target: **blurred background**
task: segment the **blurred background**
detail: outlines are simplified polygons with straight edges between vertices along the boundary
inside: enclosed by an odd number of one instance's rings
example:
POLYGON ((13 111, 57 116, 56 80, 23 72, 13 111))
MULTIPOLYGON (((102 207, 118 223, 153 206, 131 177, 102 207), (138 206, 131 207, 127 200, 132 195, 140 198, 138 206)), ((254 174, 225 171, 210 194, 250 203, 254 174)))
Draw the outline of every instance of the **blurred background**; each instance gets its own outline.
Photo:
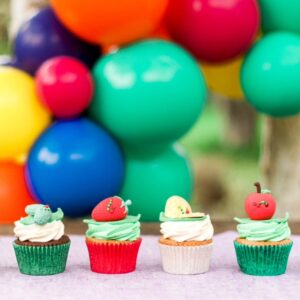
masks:
MULTIPOLYGON (((264 187, 271 189, 278 202, 278 214, 289 210, 293 220, 300 220, 299 200, 300 190, 300 151, 299 138, 300 120, 298 115, 300 99, 293 93, 297 100, 284 106, 293 87, 297 88, 298 80, 291 77, 289 86, 281 80, 283 87, 281 91, 273 91, 281 94, 282 103, 278 105, 274 102, 271 108, 253 104, 252 99, 245 101, 252 97, 251 89, 244 85, 241 89, 240 72, 245 53, 249 52, 255 42, 271 32, 284 30, 298 33, 299 28, 291 28, 283 22, 279 29, 275 26, 268 27, 268 1, 240 1, 249 6, 249 18, 253 23, 245 22, 244 26, 252 29, 244 35, 249 34, 247 47, 225 57, 227 49, 223 50, 224 57, 205 57, 206 53, 189 48, 188 42, 181 39, 183 33, 176 29, 177 23, 181 23, 182 28, 186 26, 181 17, 171 15, 168 25, 161 30, 161 23, 156 24, 146 35, 151 38, 159 38, 178 44, 185 49, 197 60, 206 80, 207 89, 207 101, 201 112, 183 134, 175 135, 190 160, 193 173, 191 192, 182 192, 184 196, 190 197, 193 209, 208 212, 215 220, 224 221, 232 220, 233 216, 244 216, 244 199, 249 193, 254 191, 253 183, 260 180, 264 187), (263 33, 259 24, 260 14, 265 19, 263 33), (272 110, 275 105, 282 114, 272 110), (243 92, 250 90, 248 98, 243 92), (179 21, 173 24, 172 17, 179 21), (259 11, 263 9, 264 15, 259 11)), ((0 51, 2 64, 9 64, 24 70, 24 66, 13 65, 14 53, 19 49, 13 46, 18 32, 25 22, 43 8, 49 5, 48 1, 28 0, 0 0, 0 51)), ((42 198, 42 187, 34 182, 39 175, 31 174, 31 193, 35 194, 33 198, 42 198)), ((106 56, 118 50, 117 43, 109 43, 105 45, 101 44, 103 65, 106 56)), ((124 143, 121 136, 121 147, 128 157, 135 151, 127 149, 138 148, 136 144, 124 143)), ((190 1, 195 13, 202 10, 197 6, 209 1, 196 1, 190 1)), ((134 198, 128 183, 126 192, 123 185, 122 196, 134 198)), ((109 121, 100 120, 117 139, 119 134, 110 129, 109 121)), ((64 18, 57 1, 52 1, 60 18, 64 18)), ((152 215, 147 215, 146 221, 156 221, 154 210, 152 215)), ((139 172, 134 177, 137 190, 140 183, 139 172)), ((294 53, 287 57, 300 56, 299 44, 294 53)), ((299 58, 293 63, 299 75, 299 58)), ((79 217, 81 213, 70 211, 70 217, 79 217)), ((266 90, 272 86, 266 74, 266 90)), ((300 5, 292 4, 291 10, 300 9, 300 5)), ((145 205, 145 211, 156 204, 152 204, 145 205)), ((142 204, 137 208, 133 207, 133 212, 137 213, 142 204)), ((138 43, 140 38, 137 38, 129 43, 138 43)), ((164 203, 160 198, 159 211, 164 203)), ((273 85, 276 85, 278 78, 273 78, 273 85)), ((255 85, 255 74, 253 70, 252 79, 255 85)), ((230 7, 225 8, 220 5, 221 9, 229 11, 230 7)), ((54 202, 53 207, 59 206, 60 203, 54 202)), ((10 223, 10 220, 0 220, 4 223, 10 223)), ((174 1, 180 8, 180 1, 174 1)), ((241 32, 235 32, 236 39, 241 32)), ((269 62, 268 57, 261 64, 269 62)), ((107 83, 101 81, 101 88, 107 83)), ((176 8, 169 7, 170 13, 176 8)), ((277 57, 278 62, 282 61, 282 57, 277 57)), ((289 47, 292 43, 286 38, 289 47)), ((180 118, 179 115, 169 122, 180 118)), ((261 62, 256 58, 257 66, 261 62)), ((35 169, 28 167, 29 172, 35 169)), ((194 92, 186 90, 186 94, 194 92)), ((35 145, 32 152, 37 151, 35 145)), ((79 33, 80 38, 85 33, 79 33)), ((181 181, 180 175, 176 180, 181 181)), ((272 90, 269 95, 272 99, 272 90)), ((96 112, 93 117, 97 119, 96 112)), ((54 113, 54 118, 59 118, 54 113)))

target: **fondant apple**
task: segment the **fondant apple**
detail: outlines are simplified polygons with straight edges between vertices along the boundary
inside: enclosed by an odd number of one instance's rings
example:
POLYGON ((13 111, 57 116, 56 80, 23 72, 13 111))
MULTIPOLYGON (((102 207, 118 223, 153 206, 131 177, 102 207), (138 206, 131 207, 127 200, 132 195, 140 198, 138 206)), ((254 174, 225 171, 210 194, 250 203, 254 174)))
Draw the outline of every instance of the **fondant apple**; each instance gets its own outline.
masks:
POLYGON ((131 204, 131 200, 123 201, 121 197, 115 196, 114 197, 110 197, 103 200, 93 209, 92 214, 92 218, 96 221, 100 222, 111 221, 116 221, 125 219, 128 213, 128 209, 127 206, 131 204))
POLYGON ((262 190, 259 182, 258 182, 254 184, 257 188, 257 192, 251 194, 246 198, 245 203, 245 209, 250 219, 255 220, 267 220, 272 218, 275 212, 276 208, 276 203, 269 190, 262 190))

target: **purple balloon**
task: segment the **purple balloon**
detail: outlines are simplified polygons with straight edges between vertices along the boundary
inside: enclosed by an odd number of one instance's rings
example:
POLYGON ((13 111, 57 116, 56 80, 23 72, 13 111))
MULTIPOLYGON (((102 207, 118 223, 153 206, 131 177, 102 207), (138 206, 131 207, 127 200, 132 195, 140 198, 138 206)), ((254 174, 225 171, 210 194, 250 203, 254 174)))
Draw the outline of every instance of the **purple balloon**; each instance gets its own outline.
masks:
POLYGON ((19 68, 33 75, 42 63, 48 59, 56 56, 65 55, 74 57, 84 62, 87 66, 91 68, 101 54, 100 47, 95 45, 89 44, 81 40, 68 31, 58 20, 51 8, 45 8, 25 23, 21 28, 16 37, 14 47, 14 52, 18 68, 19 68))

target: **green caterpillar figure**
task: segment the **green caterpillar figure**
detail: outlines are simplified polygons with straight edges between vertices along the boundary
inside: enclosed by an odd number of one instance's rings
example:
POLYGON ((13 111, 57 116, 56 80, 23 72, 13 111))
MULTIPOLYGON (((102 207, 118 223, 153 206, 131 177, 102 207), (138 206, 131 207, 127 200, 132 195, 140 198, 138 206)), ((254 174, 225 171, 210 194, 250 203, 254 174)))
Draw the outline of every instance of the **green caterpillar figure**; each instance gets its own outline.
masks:
POLYGON ((20 222, 25 225, 29 225, 34 224, 42 225, 53 222, 54 221, 58 221, 62 220, 64 215, 62 210, 59 207, 55 213, 53 213, 48 205, 36 204, 32 204, 34 205, 28 205, 25 210, 25 212, 29 215, 26 217, 21 219, 20 222))

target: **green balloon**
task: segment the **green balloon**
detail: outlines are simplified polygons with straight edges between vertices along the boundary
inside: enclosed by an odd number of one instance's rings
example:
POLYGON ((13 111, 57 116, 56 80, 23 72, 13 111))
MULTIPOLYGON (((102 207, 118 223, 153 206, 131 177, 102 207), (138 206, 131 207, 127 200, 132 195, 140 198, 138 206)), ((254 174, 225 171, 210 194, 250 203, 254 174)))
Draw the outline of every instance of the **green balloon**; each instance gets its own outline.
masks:
POLYGON ((148 40, 139 42, 108 55, 99 60, 92 71, 95 83, 95 92, 90 111, 93 118, 101 123, 121 141, 136 144, 148 144, 174 141, 187 132, 197 119, 203 108, 206 96, 206 87, 203 75, 196 61, 184 50, 175 44, 160 40, 148 40))
POLYGON ((241 70, 241 82, 247 101, 259 111, 268 115, 276 117, 282 117, 294 115, 300 112, 300 36, 292 33, 279 32, 270 34, 265 37, 257 43, 246 57, 241 70))
POLYGON ((126 163, 126 169, 125 182, 122 190, 120 194, 123 199, 132 199, 132 204, 130 207, 130 213, 135 215, 141 213, 141 221, 158 221, 160 212, 164 210, 166 200, 173 195, 178 195, 183 197, 188 200, 191 198, 193 183, 193 178, 190 166, 185 156, 179 146, 169 146, 159 153, 154 154, 150 151, 134 153, 125 151, 126 163))
POLYGON ((268 32, 281 30, 284 31, 292 31, 300 34, 300 24, 299 20, 300 14, 300 0, 259 0, 260 10, 261 10, 262 28, 263 32, 268 32))

